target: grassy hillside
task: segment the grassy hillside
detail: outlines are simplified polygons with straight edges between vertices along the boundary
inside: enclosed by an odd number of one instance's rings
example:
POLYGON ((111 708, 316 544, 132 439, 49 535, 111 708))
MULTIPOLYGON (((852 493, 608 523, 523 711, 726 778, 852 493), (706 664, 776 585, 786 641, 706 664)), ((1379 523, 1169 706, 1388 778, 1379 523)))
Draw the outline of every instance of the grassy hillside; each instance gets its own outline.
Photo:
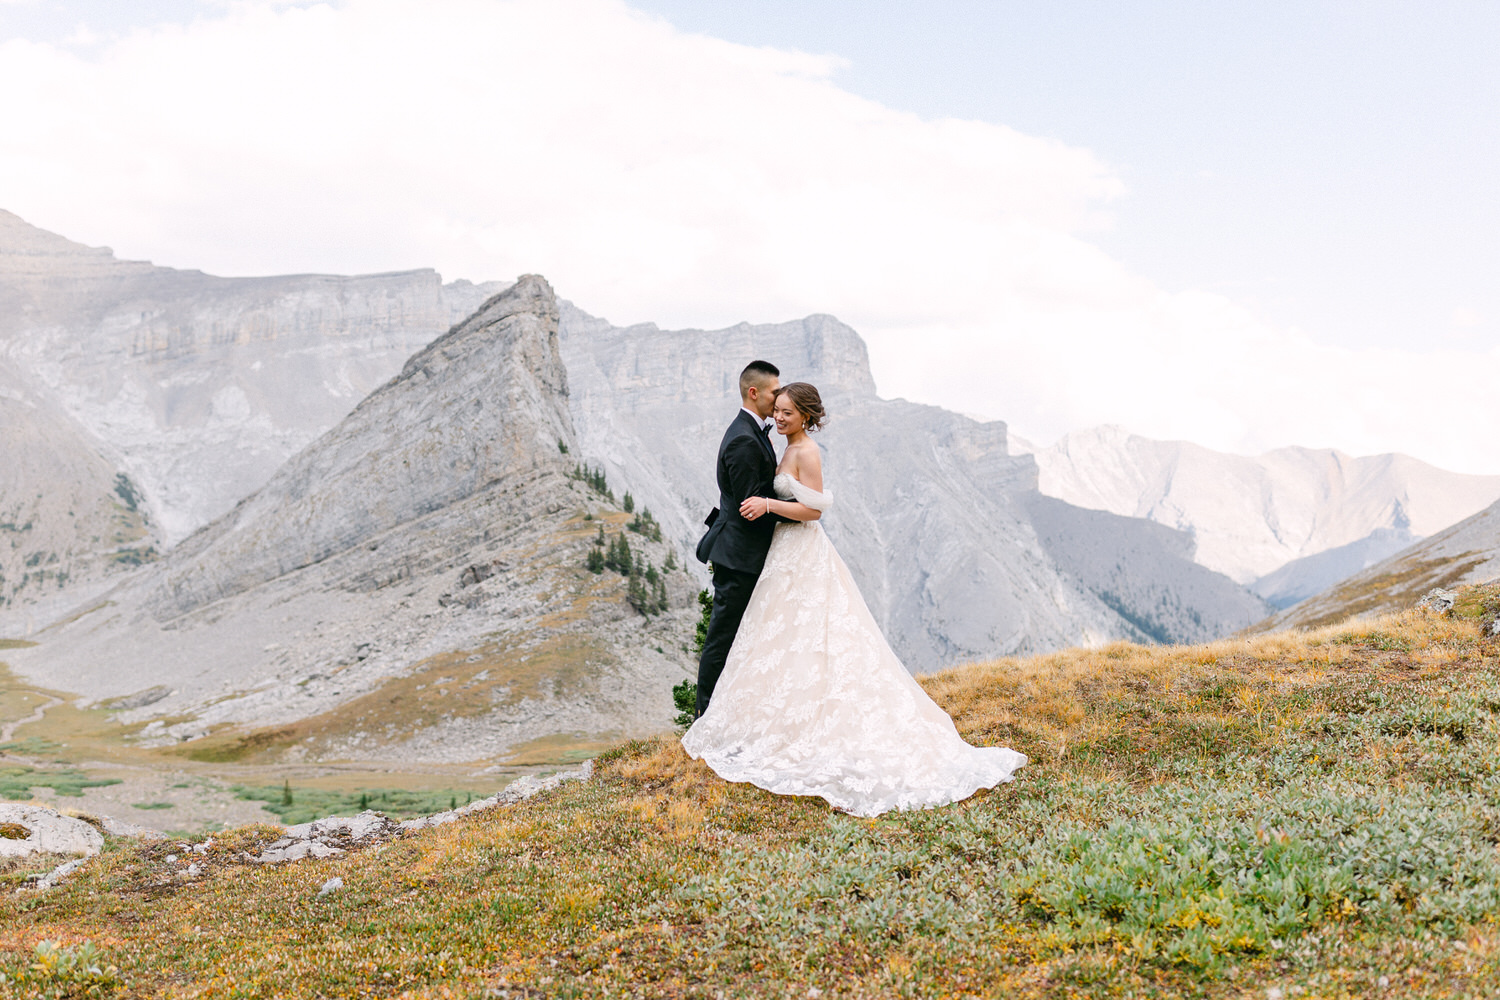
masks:
POLYGON ((1342 580, 1325 591, 1288 608, 1251 627, 1248 632, 1270 632, 1293 628, 1319 628, 1356 617, 1388 613, 1413 606, 1433 588, 1447 589, 1483 581, 1493 581, 1500 572, 1500 501, 1472 516, 1406 548, 1384 560, 1342 580))
POLYGON ((1165 649, 1124 645, 967 667, 925 679, 971 741, 1016 746, 1034 759, 1015 783, 951 808, 863 821, 718 780, 667 738, 631 744, 602 757, 596 780, 350 855, 268 869, 244 863, 240 852, 277 834, 254 826, 218 836, 188 877, 183 849, 170 842, 115 842, 76 876, 45 895, 0 895, 0 996, 266 997, 349 996, 747 996, 1260 997, 1456 997, 1500 994, 1500 642, 1481 633, 1500 611, 1500 587, 1470 591, 1452 618, 1417 611, 1343 628, 1165 649), (337 875, 345 888, 319 898, 318 888, 337 875))

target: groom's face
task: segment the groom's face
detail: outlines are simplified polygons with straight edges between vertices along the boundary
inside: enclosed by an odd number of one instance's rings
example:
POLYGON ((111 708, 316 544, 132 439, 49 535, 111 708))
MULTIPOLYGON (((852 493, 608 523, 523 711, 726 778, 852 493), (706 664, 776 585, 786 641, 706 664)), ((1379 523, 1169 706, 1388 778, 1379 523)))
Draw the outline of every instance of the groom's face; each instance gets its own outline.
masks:
POLYGON ((763 418, 771 416, 775 403, 775 393, 780 386, 779 379, 772 375, 762 386, 750 386, 747 392, 747 405, 763 418))

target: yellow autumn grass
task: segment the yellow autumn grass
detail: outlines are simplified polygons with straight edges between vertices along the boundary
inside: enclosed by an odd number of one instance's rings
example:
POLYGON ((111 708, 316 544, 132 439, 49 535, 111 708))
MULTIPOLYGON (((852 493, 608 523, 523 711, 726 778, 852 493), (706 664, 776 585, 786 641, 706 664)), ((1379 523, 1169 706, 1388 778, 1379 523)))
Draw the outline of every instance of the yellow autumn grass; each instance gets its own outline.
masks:
POLYGON ((1121 732, 1122 715, 1139 708, 1151 714, 1169 713, 1180 723, 1208 724, 1253 716, 1264 726, 1284 721, 1269 717, 1271 695, 1325 684, 1330 676, 1436 670, 1452 664, 1481 637, 1475 620, 1415 610, 1313 630, 1231 638, 1199 645, 1160 647, 1119 642, 1092 649, 1074 648, 1039 656, 1003 659, 967 665, 919 678, 925 689, 951 714, 961 733, 977 743, 997 743, 1016 736, 1028 741, 1020 748, 1039 763, 1060 763, 1075 748, 1121 732), (1357 648, 1363 640, 1373 636, 1399 653, 1395 661, 1377 662, 1357 648))
MULTIPOLYGON (((891 910, 884 931, 825 938, 815 962, 800 955, 801 936, 781 954, 747 951, 688 888, 735 865, 778 856, 782 874, 764 877, 732 911, 754 906, 769 926, 802 926, 825 911, 779 913, 763 909, 774 882, 800 878, 804 863, 837 867, 841 859, 806 858, 809 845, 844 843, 855 834, 867 854, 890 842, 917 851, 930 825, 952 824, 955 850, 976 851, 965 817, 983 823, 1046 804, 1057 822, 1081 822, 1098 788, 1135 790, 1235 754, 1271 760, 1292 735, 1349 715, 1338 699, 1413 690, 1432 678, 1492 684, 1500 642, 1482 635, 1500 607, 1500 587, 1471 591, 1453 617, 1417 611, 1310 632, 1265 635, 1187 647, 1108 646, 968 665, 919 679, 972 743, 1013 745, 1034 760, 1014 784, 991 796, 931 814, 849 822, 815 800, 778 798, 751 787, 725 783, 669 735, 628 745, 599 758, 595 780, 346 855, 272 868, 244 859, 280 835, 274 827, 250 827, 215 835, 197 879, 182 878, 172 842, 113 841, 102 856, 46 896, 0 895, 0 999, 48 995, 24 975, 41 940, 94 945, 119 969, 119 985, 58 982, 51 994, 143 997, 450 996, 807 996, 811 995, 1068 997, 1097 995, 1263 997, 1266 982, 1298 982, 1308 996, 1367 995, 1348 970, 1390 969, 1396 995, 1439 997, 1500 984, 1495 927, 1480 921, 1422 943, 1399 929, 1357 924, 1347 905, 1320 924, 1333 951, 1289 972, 1278 953, 1247 951, 1201 967, 1146 962, 1124 937, 1086 946, 1024 910, 976 946, 920 929, 956 899, 934 891, 932 912, 891 910), (347 887, 323 898, 319 886, 337 874, 347 887), (1074 784, 1037 781, 1052 774, 1074 784)), ((1342 750, 1361 767, 1386 755, 1400 781, 1423 782, 1438 737, 1386 735, 1372 722, 1364 741, 1342 750)), ((1159 932, 1169 944, 1183 920, 1218 919, 1208 898, 1203 913, 1186 908, 1159 932)), ((857 906, 865 890, 893 894, 889 885, 855 883, 834 907, 857 906)), ((1311 764, 1286 774, 1311 781, 1323 772, 1311 764)), ((950 880, 973 865, 942 860, 950 880)), ((887 881, 904 885, 898 864, 887 881)), ((1462 752, 1487 752, 1471 739, 1462 752)), ((1003 841, 1007 855, 1025 840, 1003 841)))
MULTIPOLYGON (((1226 726, 1250 719, 1267 735, 1289 722, 1284 695, 1293 690, 1320 687, 1333 675, 1350 679, 1371 674, 1399 675, 1439 671, 1457 662, 1481 637, 1480 615, 1446 617, 1421 608, 1317 629, 1238 637, 1190 646, 1146 646, 1124 642, 1027 657, 1009 657, 966 665, 917 678, 926 691, 952 716, 962 736, 979 745, 1008 745, 1027 754, 1035 767, 1069 762, 1070 771, 1093 771, 1096 762, 1068 760, 1072 750, 1132 731, 1142 723, 1169 714, 1176 728, 1226 726), (1371 637, 1393 648, 1394 657, 1371 658, 1360 642, 1371 637)), ((695 794, 723 784, 706 765, 687 756, 676 738, 645 740, 638 755, 621 762, 620 773, 631 780, 670 789, 672 795, 695 794)), ((1469 603, 1482 608, 1484 599, 1500 600, 1500 584, 1475 589, 1469 603)))

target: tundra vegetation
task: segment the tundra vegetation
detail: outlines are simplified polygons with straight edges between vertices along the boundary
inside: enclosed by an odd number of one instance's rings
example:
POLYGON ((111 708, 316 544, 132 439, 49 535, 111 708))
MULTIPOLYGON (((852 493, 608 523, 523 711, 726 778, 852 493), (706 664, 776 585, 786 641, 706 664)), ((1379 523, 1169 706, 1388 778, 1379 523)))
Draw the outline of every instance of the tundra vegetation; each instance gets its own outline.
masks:
POLYGON ((1466 589, 1449 615, 1420 610, 1325 628, 1174 648, 1116 645, 962 667, 922 679, 971 742, 1015 746, 1033 759, 1013 783, 949 808, 863 820, 723 781, 685 756, 672 735, 623 745, 599 758, 594 779, 347 855, 272 867, 244 860, 279 831, 255 826, 218 834, 201 854, 168 840, 110 840, 104 853, 50 891, 0 894, 0 996, 261 997, 286 996, 519 996, 1474 997, 1500 994, 1500 640, 1490 633, 1500 609, 1500 587, 1466 589))

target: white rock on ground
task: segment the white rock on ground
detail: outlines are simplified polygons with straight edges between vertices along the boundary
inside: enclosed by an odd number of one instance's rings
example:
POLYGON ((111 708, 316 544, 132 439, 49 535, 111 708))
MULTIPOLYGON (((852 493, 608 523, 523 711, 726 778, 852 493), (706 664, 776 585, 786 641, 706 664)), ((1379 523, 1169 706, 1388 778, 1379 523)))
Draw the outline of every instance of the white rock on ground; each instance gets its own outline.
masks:
POLYGON ((577 769, 541 778, 529 775, 518 778, 497 795, 470 803, 457 809, 398 823, 371 809, 354 817, 329 817, 287 828, 284 836, 271 844, 260 855, 249 859, 262 864, 276 864, 302 860, 308 857, 323 858, 343 853, 355 844, 388 838, 406 832, 444 825, 476 812, 518 802, 571 781, 586 781, 592 776, 593 764, 591 759, 577 769))
POLYGON ((1417 608, 1428 608, 1440 614, 1447 614, 1454 606, 1458 596, 1455 591, 1438 588, 1434 588, 1425 595, 1418 603, 1417 608))
POLYGON ((521 801, 539 793, 555 788, 569 781, 588 781, 592 775, 594 761, 588 760, 578 769, 542 778, 531 775, 525 775, 517 779, 496 795, 482 800, 478 800, 453 810, 405 821, 400 824, 401 831, 408 831, 443 825, 473 813, 496 807, 521 801))
MULTIPOLYGON (((32 876, 32 884, 29 888, 39 891, 43 891, 49 889, 82 866, 88 859, 84 857, 58 865, 44 876, 32 876)), ((22 887, 16 892, 23 892, 28 887, 22 887)))
POLYGON ((39 853, 66 855, 71 854, 89 856, 99 853, 103 846, 103 837, 92 825, 81 820, 65 816, 49 808, 33 805, 0 804, 0 853, 0 857, 24 857, 39 853))

